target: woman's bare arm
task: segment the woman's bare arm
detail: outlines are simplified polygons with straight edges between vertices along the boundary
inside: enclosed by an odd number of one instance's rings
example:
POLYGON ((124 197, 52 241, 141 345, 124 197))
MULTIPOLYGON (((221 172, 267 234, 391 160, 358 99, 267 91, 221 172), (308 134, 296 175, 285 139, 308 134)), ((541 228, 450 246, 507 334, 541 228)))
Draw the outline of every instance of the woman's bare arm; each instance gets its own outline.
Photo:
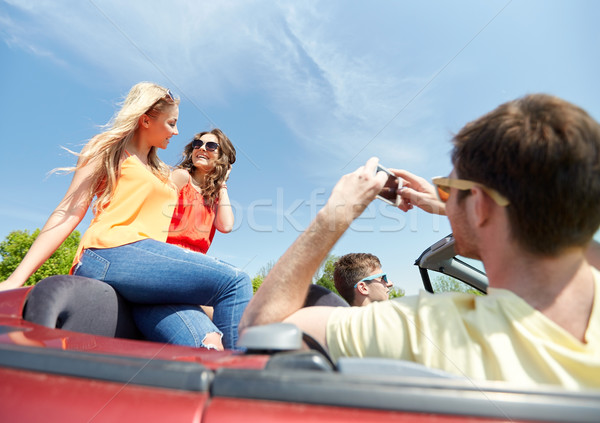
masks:
POLYGON ((0 283, 0 291, 17 288, 23 286, 28 278, 52 255, 83 219, 90 204, 89 192, 91 187, 91 178, 95 163, 91 161, 84 166, 76 170, 70 185, 63 199, 52 213, 29 250, 19 265, 6 281, 0 283))
POLYGON ((221 187, 219 194, 219 201, 217 207, 215 220, 214 225, 216 229, 223 233, 229 233, 233 229, 234 221, 234 215, 229 196, 228 191, 226 187, 221 187))

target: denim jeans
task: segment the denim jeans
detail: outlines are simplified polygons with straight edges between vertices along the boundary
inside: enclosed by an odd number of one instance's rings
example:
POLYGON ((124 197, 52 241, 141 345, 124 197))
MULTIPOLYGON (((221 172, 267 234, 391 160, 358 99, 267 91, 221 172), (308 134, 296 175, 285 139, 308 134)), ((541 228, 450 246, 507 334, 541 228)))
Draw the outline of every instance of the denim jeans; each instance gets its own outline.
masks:
POLYGON ((134 304, 132 308, 132 312, 136 325, 147 340, 195 347, 214 348, 204 342, 207 334, 213 332, 223 334, 199 306, 183 304, 149 305, 134 304))
MULTIPOLYGON (((127 300, 132 303, 151 305, 206 305, 214 307, 213 323, 223 335, 223 347, 234 350, 238 336, 238 325, 244 310, 252 295, 250 276, 229 264, 214 258, 169 244, 150 239, 146 239, 117 247, 102 249, 86 249, 75 269, 74 274, 101 280, 108 283, 127 300)), ((183 320, 171 319, 175 340, 179 333, 190 333, 189 329, 183 320)), ((144 308, 136 311, 137 320, 143 320, 144 308)), ((149 314, 152 308, 145 308, 149 314)))

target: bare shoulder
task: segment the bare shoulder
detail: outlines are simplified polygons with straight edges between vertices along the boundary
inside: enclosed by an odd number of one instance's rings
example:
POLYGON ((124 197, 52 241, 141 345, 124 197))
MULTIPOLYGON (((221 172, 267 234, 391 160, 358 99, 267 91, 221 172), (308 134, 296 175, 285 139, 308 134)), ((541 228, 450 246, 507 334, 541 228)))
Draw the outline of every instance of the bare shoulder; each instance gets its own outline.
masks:
POLYGON ((176 185, 178 190, 180 190, 188 183, 190 176, 188 171, 184 169, 176 169, 171 173, 170 177, 171 181, 176 185))
POLYGON ((83 154, 85 147, 81 154, 78 158, 77 163, 74 174, 80 179, 86 179, 96 173, 98 167, 102 166, 102 158, 99 156, 95 156, 89 157, 83 154))

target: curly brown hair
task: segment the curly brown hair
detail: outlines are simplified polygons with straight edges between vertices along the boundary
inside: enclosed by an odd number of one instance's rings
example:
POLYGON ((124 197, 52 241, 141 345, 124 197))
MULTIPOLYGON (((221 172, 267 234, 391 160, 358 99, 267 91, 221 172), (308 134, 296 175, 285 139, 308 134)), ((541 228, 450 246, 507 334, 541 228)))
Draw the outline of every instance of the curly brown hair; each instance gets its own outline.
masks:
POLYGON ((217 139, 219 144, 217 161, 214 169, 205 176, 201 188, 205 204, 211 208, 219 197, 219 192, 224 182, 230 165, 234 164, 236 160, 236 151, 230 139, 219 128, 215 128, 211 130, 197 133, 192 140, 184 148, 181 161, 175 167, 185 169, 192 175, 194 168, 192 156, 193 148, 192 144, 194 140, 199 140, 204 134, 213 134, 217 139))

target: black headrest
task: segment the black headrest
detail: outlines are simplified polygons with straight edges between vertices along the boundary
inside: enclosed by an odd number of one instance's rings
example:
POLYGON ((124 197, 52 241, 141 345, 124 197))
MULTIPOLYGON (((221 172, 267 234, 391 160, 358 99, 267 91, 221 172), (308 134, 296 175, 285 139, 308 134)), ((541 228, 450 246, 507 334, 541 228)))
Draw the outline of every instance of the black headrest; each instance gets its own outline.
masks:
POLYGON ((335 293, 324 287, 316 284, 310 285, 306 300, 305 301, 304 307, 317 306, 337 306, 348 307, 349 305, 344 299, 335 293))
POLYGON ((141 338, 132 318, 129 304, 109 285, 97 280, 79 276, 63 275, 58 275, 46 278, 36 284, 31 291, 26 303, 23 315, 25 320, 48 327, 105 336, 124 338, 141 338))

